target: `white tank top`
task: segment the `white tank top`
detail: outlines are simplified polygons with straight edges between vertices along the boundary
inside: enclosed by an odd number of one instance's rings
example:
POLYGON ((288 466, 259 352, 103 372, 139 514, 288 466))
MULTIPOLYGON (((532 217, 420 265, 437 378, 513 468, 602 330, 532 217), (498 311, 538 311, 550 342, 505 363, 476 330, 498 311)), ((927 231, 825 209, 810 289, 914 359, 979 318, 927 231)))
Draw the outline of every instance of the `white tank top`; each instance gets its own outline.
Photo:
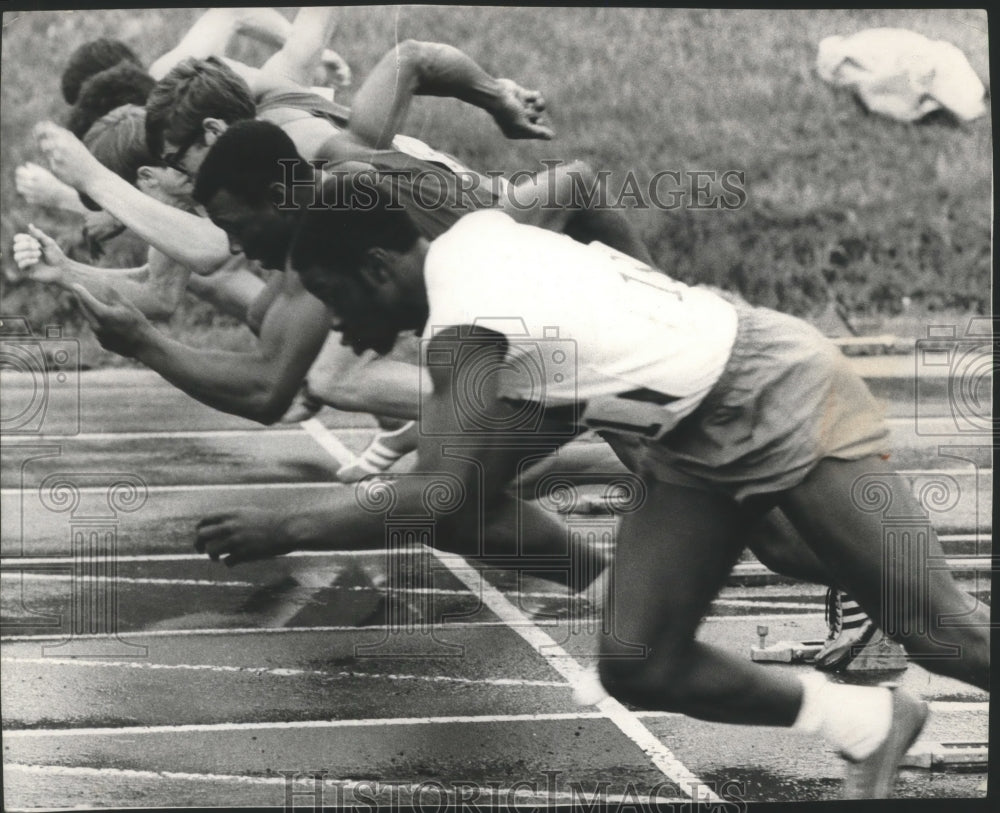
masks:
POLYGON ((589 427, 659 439, 703 400, 724 369, 736 337, 737 315, 731 304, 709 290, 680 283, 636 260, 599 243, 583 244, 561 234, 521 224, 495 209, 468 214, 431 244, 424 267, 430 308, 424 339, 452 326, 477 325, 504 334, 511 345, 501 377, 501 396, 515 402, 539 402, 551 407, 585 403, 579 422, 589 427))

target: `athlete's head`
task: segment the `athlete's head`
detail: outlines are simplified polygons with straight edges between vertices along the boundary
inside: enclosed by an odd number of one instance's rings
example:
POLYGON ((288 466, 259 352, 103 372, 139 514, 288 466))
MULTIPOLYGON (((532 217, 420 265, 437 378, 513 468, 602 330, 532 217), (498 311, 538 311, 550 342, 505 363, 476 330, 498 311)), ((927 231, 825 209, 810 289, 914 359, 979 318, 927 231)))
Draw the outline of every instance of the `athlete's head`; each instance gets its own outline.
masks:
POLYGON ((210 218, 229 235, 231 252, 243 251, 248 257, 259 261, 266 267, 283 270, 295 221, 296 208, 291 194, 286 196, 286 170, 306 188, 313 168, 301 159, 292 140, 280 127, 268 122, 249 120, 235 123, 223 132, 207 152, 199 168, 193 198, 204 206, 210 218))
POLYGON ((323 184, 323 198, 330 206, 302 209, 291 247, 290 264, 300 275, 307 290, 326 304, 331 316, 331 329, 342 333, 342 343, 352 347, 358 354, 370 348, 383 355, 391 350, 400 331, 420 328, 427 319, 427 299, 423 276, 423 263, 428 245, 405 210, 397 204, 387 183, 378 181, 372 172, 332 175, 323 184))
POLYGON ((70 111, 67 120, 67 128, 76 135, 81 138, 100 117, 123 105, 144 105, 147 97, 155 82, 144 69, 129 61, 123 61, 91 76, 82 85, 76 102, 70 111))
MULTIPOLYGON (((172 205, 183 205, 188 195, 190 184, 184 175, 164 166, 148 152, 145 141, 145 109, 136 105, 124 105, 99 118, 85 135, 83 141, 91 153, 105 166, 142 191, 163 202, 172 205)), ((83 202, 91 208, 99 208, 85 197, 83 202)))
POLYGON ((202 60, 191 58, 182 61, 155 85, 147 100, 146 138, 150 152, 161 158, 169 165, 194 177, 208 149, 227 126, 241 120, 255 118, 256 110, 250 89, 246 82, 219 59, 212 57, 202 60))
POLYGON ((142 64, 137 55, 124 43, 119 40, 104 38, 100 38, 85 43, 76 49, 70 57, 61 77, 61 89, 65 101, 71 105, 76 103, 83 83, 92 76, 123 61, 130 63, 141 69, 142 64))

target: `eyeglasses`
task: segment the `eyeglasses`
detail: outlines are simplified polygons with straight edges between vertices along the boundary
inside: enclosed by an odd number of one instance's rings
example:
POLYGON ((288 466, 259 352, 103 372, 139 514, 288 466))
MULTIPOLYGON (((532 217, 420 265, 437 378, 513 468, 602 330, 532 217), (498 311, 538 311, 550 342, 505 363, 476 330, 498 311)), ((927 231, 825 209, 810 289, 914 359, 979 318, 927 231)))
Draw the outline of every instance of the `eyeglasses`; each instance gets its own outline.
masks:
POLYGON ((182 164, 188 152, 202 137, 203 133, 199 130, 192 134, 192 136, 185 140, 179 148, 174 152, 168 155, 164 155, 162 158, 163 163, 168 167, 184 174, 188 173, 182 164))

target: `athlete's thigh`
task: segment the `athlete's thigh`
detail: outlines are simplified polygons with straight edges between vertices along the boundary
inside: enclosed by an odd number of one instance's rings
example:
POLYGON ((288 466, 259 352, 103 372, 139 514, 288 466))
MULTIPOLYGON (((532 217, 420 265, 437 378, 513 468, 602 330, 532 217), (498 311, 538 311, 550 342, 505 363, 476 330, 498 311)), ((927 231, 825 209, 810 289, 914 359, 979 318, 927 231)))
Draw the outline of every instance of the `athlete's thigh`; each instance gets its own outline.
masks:
POLYGON ((723 495, 660 482, 651 482, 641 509, 624 517, 619 531, 615 554, 610 608, 614 638, 602 641, 602 654, 630 652, 630 645, 641 644, 666 654, 689 642, 743 547, 742 530, 747 524, 746 515, 733 500, 723 495))
POLYGON ((746 544, 761 563, 774 572, 800 579, 826 585, 833 585, 829 569, 814 553, 788 518, 780 509, 774 508, 761 517, 748 531, 746 544))
POLYGON ((902 605, 892 605, 891 612, 923 615, 963 614, 970 609, 970 598, 957 588, 949 570, 932 565, 945 560, 942 548, 923 510, 912 494, 908 481, 876 456, 854 461, 823 459, 802 483, 782 495, 780 505, 802 535, 806 543, 829 568, 837 583, 852 593, 881 625, 889 596, 906 598, 902 605))

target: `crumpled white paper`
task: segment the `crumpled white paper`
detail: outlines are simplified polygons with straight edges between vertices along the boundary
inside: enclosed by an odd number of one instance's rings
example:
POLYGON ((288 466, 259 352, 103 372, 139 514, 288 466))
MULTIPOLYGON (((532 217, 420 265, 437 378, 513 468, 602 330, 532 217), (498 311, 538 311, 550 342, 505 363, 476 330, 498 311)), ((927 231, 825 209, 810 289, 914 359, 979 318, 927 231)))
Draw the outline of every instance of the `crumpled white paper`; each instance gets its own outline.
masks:
POLYGON ((862 31, 849 36, 829 36, 819 43, 817 69, 821 78, 832 84, 853 89, 870 111, 908 122, 915 120, 944 107, 961 120, 972 120, 986 113, 985 87, 962 51, 947 41, 930 39, 909 29, 877 28, 862 31))

